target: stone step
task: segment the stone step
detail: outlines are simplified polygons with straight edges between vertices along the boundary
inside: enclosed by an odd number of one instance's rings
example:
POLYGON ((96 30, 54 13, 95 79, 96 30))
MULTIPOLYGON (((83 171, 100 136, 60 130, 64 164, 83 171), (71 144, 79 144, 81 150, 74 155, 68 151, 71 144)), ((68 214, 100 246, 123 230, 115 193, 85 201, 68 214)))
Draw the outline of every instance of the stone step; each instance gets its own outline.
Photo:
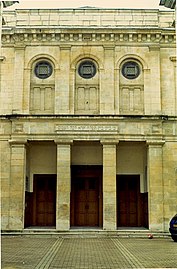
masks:
POLYGON ((131 237, 147 238, 151 237, 152 234, 153 238, 164 237, 170 237, 170 233, 168 232, 154 231, 154 232, 147 229, 122 229, 114 231, 110 230, 94 229, 88 229, 84 228, 78 229, 71 229, 68 231, 60 231, 53 229, 41 228, 37 228, 31 229, 33 228, 28 228, 21 231, 4 231, 0 234, 3 236, 17 236, 21 235, 26 236, 44 236, 53 237, 57 236, 62 237, 122 237, 133 238, 131 237))

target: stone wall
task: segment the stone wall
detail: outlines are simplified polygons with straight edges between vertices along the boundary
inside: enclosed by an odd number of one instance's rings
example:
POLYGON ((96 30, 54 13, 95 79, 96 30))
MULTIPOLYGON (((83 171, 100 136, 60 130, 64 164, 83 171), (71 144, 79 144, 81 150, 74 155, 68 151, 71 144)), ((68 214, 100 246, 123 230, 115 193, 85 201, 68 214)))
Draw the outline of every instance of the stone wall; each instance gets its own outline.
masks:
POLYGON ((2 40, 0 110, 1 177, 2 181, 2 230, 20 230, 24 229, 25 188, 32 192, 33 174, 57 174, 57 193, 56 226, 58 230, 68 230, 70 223, 70 165, 103 165, 103 229, 110 230, 116 230, 116 174, 140 174, 140 185, 141 193, 148 191, 149 205, 149 228, 156 231, 168 231, 168 223, 171 216, 176 213, 177 175, 177 101, 176 78, 176 42, 175 30, 172 25, 174 17, 174 12, 153 10, 132 10, 82 8, 78 9, 52 10, 25 10, 7 11, 4 16, 7 25, 3 26, 2 40), (93 62, 96 68, 96 75, 89 80, 85 79, 78 74, 79 65, 84 60, 93 62), (132 61, 139 65, 140 74, 136 79, 127 79, 123 74, 123 65, 128 61, 132 61), (36 64, 41 61, 49 62, 53 71, 52 75, 45 79, 39 79, 35 74, 36 64))
POLYGON ((42 9, 21 10, 17 10, 13 12, 6 11, 4 15, 7 27, 12 27, 17 26, 24 27, 22 26, 29 27, 58 27, 62 26, 69 27, 77 26, 78 27, 110 27, 110 28, 123 26, 132 27, 170 27, 175 17, 174 12, 167 11, 151 10, 144 10, 112 9, 85 8, 77 8, 75 9, 41 10, 42 9))

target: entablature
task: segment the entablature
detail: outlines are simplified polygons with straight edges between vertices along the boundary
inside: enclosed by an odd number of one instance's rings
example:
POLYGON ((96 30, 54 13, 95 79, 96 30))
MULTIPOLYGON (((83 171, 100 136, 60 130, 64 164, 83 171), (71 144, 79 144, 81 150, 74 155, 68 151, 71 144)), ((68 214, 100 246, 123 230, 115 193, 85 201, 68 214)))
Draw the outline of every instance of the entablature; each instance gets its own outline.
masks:
MULTIPOLYGON (((112 139, 125 140, 135 140, 139 141, 154 140, 159 140, 177 141, 177 118, 175 117, 168 118, 163 116, 141 117, 113 117, 109 116, 97 117, 79 116, 71 117, 73 116, 55 117, 42 117, 30 116, 18 117, 19 116, 8 119, 11 121, 11 130, 8 131, 11 138, 17 137, 15 138, 36 139, 59 139, 64 138, 81 139, 97 139, 99 140, 108 137, 112 139)), ((2 131, 1 134, 6 133, 2 130, 6 127, 5 123, 0 125, 2 131)))
POLYGON ((99 44, 107 43, 123 45, 128 43, 129 45, 138 44, 142 45, 157 44, 175 44, 176 40, 175 30, 174 28, 162 29, 157 28, 153 29, 133 29, 122 28, 116 29, 112 28, 108 29, 95 28, 91 29, 86 29, 82 28, 78 29, 42 29, 44 28, 38 29, 39 28, 33 29, 7 29, 7 28, 3 30, 2 37, 2 42, 3 46, 14 45, 18 44, 31 45, 56 45, 66 43, 77 45, 86 44, 96 45, 99 44))

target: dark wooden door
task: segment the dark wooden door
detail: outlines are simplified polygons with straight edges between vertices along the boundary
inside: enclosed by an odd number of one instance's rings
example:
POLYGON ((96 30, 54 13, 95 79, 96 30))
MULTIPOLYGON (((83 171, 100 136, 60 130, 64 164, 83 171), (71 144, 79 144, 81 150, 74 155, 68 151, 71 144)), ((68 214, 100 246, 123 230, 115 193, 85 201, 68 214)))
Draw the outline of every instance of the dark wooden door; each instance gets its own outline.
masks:
POLYGON ((102 227, 103 223, 103 210, 102 179, 102 166, 82 165, 71 166, 71 205, 70 226, 79 226, 102 227))
POLYGON ((138 175, 122 175, 117 177, 117 222, 118 226, 123 227, 138 227, 143 226, 143 225, 145 221, 144 219, 145 215, 143 209, 144 203, 143 198, 140 192, 140 176, 138 175))
POLYGON ((98 226, 99 224, 99 217, 98 213, 99 209, 99 183, 98 178, 76 178, 74 181, 74 193, 75 198, 74 200, 75 214, 74 218, 75 226, 98 226))
POLYGON ((56 175, 35 175, 34 179, 34 183, 33 204, 33 225, 40 226, 55 226, 56 220, 56 175))

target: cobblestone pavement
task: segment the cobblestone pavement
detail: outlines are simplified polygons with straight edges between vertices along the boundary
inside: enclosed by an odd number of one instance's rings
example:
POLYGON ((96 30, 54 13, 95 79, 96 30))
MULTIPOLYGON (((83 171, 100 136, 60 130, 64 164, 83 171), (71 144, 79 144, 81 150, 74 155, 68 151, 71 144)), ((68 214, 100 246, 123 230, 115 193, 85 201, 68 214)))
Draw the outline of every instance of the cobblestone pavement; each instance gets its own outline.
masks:
POLYGON ((45 237, 3 236, 1 242, 2 240, 2 258, 1 269, 56 269, 60 268, 65 269, 102 269, 137 268, 177 268, 177 243, 173 242, 171 238, 155 238, 153 239, 143 238, 97 237, 76 237, 72 238, 62 237, 47 238, 45 237))

